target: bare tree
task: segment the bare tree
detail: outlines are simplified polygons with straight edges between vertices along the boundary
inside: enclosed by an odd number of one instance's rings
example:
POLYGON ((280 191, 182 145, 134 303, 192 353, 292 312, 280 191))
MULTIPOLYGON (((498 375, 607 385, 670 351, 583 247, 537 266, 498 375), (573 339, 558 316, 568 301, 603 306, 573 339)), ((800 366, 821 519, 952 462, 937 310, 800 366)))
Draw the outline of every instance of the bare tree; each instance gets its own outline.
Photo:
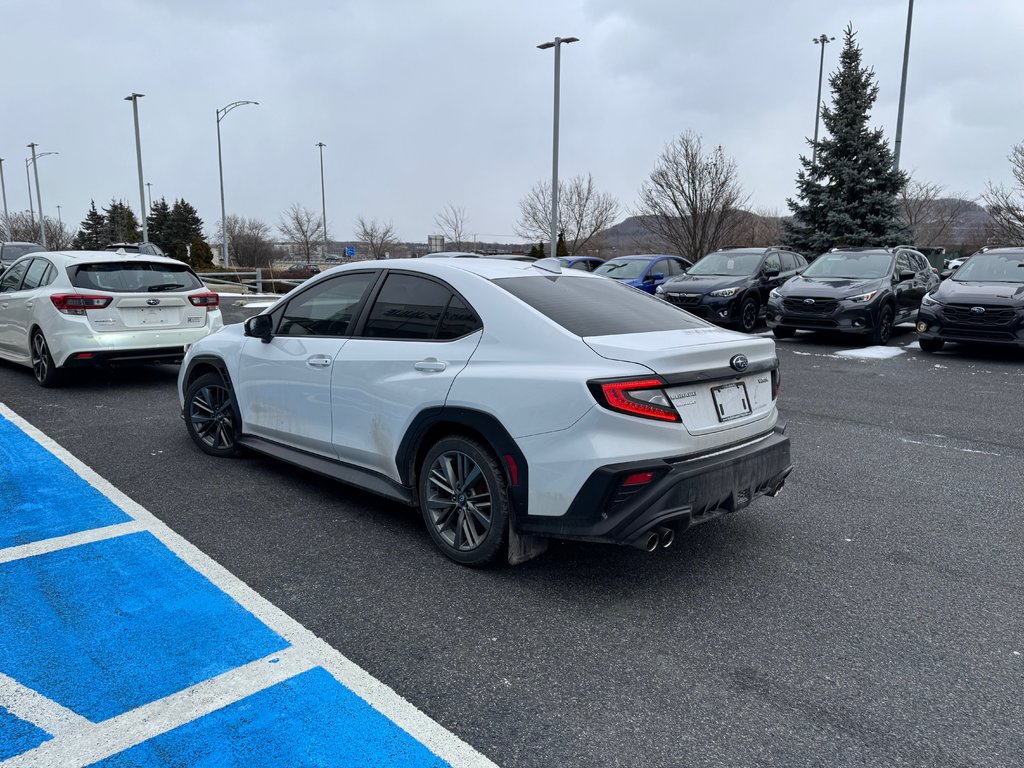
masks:
POLYGON ((992 218, 992 235, 997 242, 1013 245, 1024 244, 1024 202, 1020 199, 1024 192, 1024 142, 1014 145, 1008 157, 1016 186, 1008 188, 1002 185, 996 185, 989 181, 982 197, 992 218))
POLYGON ((448 202, 445 208, 436 215, 434 221, 436 226, 447 242, 456 250, 463 250, 467 245, 466 231, 467 219, 464 208, 448 202))
POLYGON ((47 245, 49 249, 54 251, 70 249, 77 231, 57 220, 50 217, 46 217, 45 222, 47 245))
MULTIPOLYGON (((226 225, 229 253, 237 266, 249 268, 261 268, 271 266, 275 257, 275 249, 270 237, 272 230, 269 225, 255 218, 244 218, 234 214, 228 214, 226 221, 226 225)), ((220 226, 215 236, 215 242, 221 242, 222 236, 220 226)))
POLYGON ((38 219, 30 215, 29 210, 10 212, 8 221, 0 220, 0 233, 5 241, 40 242, 40 232, 38 219))
POLYGON ((732 213, 736 220, 729 245, 763 247, 779 244, 782 238, 783 228, 782 218, 777 210, 765 209, 760 209, 750 212, 737 210, 732 213))
POLYGON ((296 253, 305 258, 306 264, 310 263, 313 251, 324 242, 324 224, 322 215, 316 214, 298 203, 293 203, 282 216, 278 227, 285 239, 291 242, 296 253))
POLYGON ((899 198, 901 222, 912 234, 912 243, 921 246, 945 245, 951 243, 955 228, 960 224, 964 215, 972 206, 974 202, 962 195, 942 196, 944 188, 940 185, 921 181, 911 178, 900 193, 899 198))
POLYGON ((745 205, 748 199, 739 183, 736 162, 726 156, 721 145, 705 153, 701 137, 690 131, 686 131, 667 144, 650 175, 640 189, 637 213, 648 230, 668 243, 680 255, 694 262, 717 248, 729 243, 738 220, 734 213, 745 205))
POLYGON ((385 223, 379 222, 375 219, 369 220, 362 216, 357 216, 355 232, 356 239, 366 244, 370 253, 374 259, 381 259, 385 258, 389 250, 399 244, 392 221, 385 223))
MULTIPOLYGON (((559 181, 558 232, 564 234, 565 245, 571 255, 577 255, 593 244, 596 236, 614 223, 619 214, 619 204, 615 198, 596 189, 591 174, 575 176, 567 182, 559 181)), ((551 181, 539 181, 520 202, 520 219, 514 227, 515 234, 528 240, 547 241, 550 237, 551 205, 551 181)))

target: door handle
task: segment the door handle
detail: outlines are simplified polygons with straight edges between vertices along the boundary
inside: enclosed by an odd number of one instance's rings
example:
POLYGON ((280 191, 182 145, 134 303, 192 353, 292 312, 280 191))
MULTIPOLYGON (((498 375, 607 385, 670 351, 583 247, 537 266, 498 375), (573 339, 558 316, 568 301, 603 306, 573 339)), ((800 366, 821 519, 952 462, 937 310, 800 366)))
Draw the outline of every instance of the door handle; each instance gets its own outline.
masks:
POLYGON ((333 362, 332 358, 324 356, 315 356, 307 359, 306 364, 311 367, 318 368, 325 368, 330 366, 333 362))
POLYGON ((427 358, 414 364, 414 368, 419 371, 430 372, 441 372, 445 370, 447 366, 447 363, 443 361, 439 361, 435 358, 427 358))
POLYGON ((33 305, 33 303, 31 302, 27 302, 25 305, 26 309, 32 309, 33 305))

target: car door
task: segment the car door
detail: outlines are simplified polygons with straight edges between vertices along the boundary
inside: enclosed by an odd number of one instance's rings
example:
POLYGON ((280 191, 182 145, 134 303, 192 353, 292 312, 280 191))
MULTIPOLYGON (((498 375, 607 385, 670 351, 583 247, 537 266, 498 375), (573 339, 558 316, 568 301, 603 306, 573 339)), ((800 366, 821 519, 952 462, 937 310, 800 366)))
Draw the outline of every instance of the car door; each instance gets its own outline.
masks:
POLYGON ((894 288, 897 304, 897 321, 902 321, 915 314, 920 304, 920 299, 918 295, 917 276, 917 269, 911 260, 910 254, 905 251, 900 251, 896 256, 893 276, 894 288), (912 279, 902 280, 902 275, 907 272, 911 272, 915 275, 912 279))
POLYGON ((758 280, 758 285, 759 299, 762 306, 766 304, 771 291, 784 283, 789 277, 783 277, 783 267, 779 252, 772 252, 766 256, 762 264, 758 280), (768 272, 774 272, 774 275, 769 276, 768 272))
POLYGON ((23 302, 21 295, 21 286, 31 260, 26 259, 18 262, 6 271, 0 279, 0 350, 7 356, 15 357, 19 359, 26 358, 28 354, 27 350, 19 350, 16 345, 12 319, 18 308, 23 302))
POLYGON ((334 447, 340 460, 399 479, 395 458, 399 445, 416 415, 426 409, 443 406, 455 377, 462 371, 481 339, 481 321, 467 302, 444 283, 420 274, 390 272, 373 301, 363 328, 342 348, 332 374, 332 418, 334 447))
POLYGON ((375 270, 338 275, 318 282, 297 294, 281 309, 274 334, 268 344, 258 338, 246 338, 242 346, 234 385, 245 432, 279 443, 333 458, 331 419, 331 380, 336 358, 348 340, 358 313, 379 273, 375 270))
POLYGON ((45 288, 54 278, 56 273, 50 262, 42 258, 35 258, 30 262, 19 290, 12 293, 3 300, 6 305, 7 327, 5 331, 10 348, 18 354, 30 355, 29 333, 35 321, 36 311, 35 306, 38 301, 47 301, 46 295, 41 295, 41 289, 45 288))
POLYGON ((641 289, 649 293, 654 293, 657 287, 669 279, 670 273, 670 259, 658 259, 651 264, 645 274, 641 289))

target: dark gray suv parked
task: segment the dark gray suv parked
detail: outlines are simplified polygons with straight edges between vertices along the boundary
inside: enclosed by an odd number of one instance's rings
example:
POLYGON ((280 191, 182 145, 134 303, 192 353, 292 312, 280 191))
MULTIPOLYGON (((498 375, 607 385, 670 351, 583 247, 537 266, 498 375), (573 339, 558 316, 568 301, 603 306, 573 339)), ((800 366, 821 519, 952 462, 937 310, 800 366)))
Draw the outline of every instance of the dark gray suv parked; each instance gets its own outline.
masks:
POLYGON ((41 246, 36 243, 24 242, 13 242, 0 242, 0 273, 4 272, 15 260, 26 254, 44 250, 41 246))

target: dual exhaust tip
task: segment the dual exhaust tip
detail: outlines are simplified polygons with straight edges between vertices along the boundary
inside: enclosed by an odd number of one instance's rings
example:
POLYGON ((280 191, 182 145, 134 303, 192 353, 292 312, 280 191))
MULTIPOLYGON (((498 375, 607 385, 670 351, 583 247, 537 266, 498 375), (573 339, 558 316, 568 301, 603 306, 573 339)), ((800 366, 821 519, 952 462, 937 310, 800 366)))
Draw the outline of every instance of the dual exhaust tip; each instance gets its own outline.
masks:
POLYGON ((671 528, 664 526, 658 526, 647 531, 635 540, 632 545, 637 548, 647 552, 653 552, 659 548, 667 548, 671 546, 675 538, 675 531, 671 528))

